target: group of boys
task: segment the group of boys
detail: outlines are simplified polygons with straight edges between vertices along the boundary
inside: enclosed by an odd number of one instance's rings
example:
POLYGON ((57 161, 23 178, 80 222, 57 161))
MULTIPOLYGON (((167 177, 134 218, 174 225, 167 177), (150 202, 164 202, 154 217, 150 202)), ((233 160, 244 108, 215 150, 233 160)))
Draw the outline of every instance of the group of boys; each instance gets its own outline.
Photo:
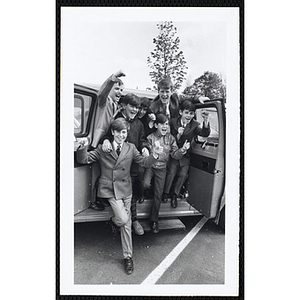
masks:
MULTIPOLYGON (((150 219, 151 230, 154 234, 159 232, 158 219, 161 202, 171 197, 171 207, 177 207, 177 199, 188 174, 190 158, 189 153, 190 143, 194 135, 209 136, 210 128, 207 115, 203 115, 203 124, 199 124, 194 118, 196 108, 193 102, 199 102, 203 99, 180 99, 178 95, 172 92, 172 81, 167 77, 162 79, 158 84, 158 96, 151 101, 146 98, 140 98, 134 94, 128 94, 122 97, 124 85, 120 77, 125 76, 124 72, 120 70, 112 75, 102 84, 97 97, 97 107, 95 119, 94 135, 88 151, 88 139, 82 139, 81 144, 77 152, 77 159, 79 163, 92 163, 98 161, 100 165, 100 174, 97 197, 106 201, 112 208, 114 215, 109 221, 114 231, 120 232, 125 268, 125 272, 130 275, 133 271, 131 226, 137 235, 145 234, 143 228, 137 219, 136 206, 137 200, 143 202, 145 190, 149 189, 153 178, 153 201, 150 219), (170 190, 176 175, 178 175, 174 188, 174 194, 170 196, 170 190)), ((93 204, 93 209, 101 209, 101 200, 93 204)))

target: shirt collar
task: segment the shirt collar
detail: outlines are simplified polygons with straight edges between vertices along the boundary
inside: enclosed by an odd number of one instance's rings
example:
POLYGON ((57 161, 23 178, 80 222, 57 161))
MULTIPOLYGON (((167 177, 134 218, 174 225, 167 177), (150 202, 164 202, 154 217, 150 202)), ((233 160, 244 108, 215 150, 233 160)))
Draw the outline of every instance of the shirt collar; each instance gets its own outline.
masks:
POLYGON ((118 145, 120 145, 120 149, 121 149, 123 144, 119 144, 114 141, 116 140, 113 140, 113 144, 115 151, 117 149, 118 145))
POLYGON ((131 122, 135 119, 130 119, 127 115, 126 117, 122 111, 122 115, 126 121, 131 122))
POLYGON ((190 122, 186 124, 185 123, 185 127, 182 121, 181 116, 179 121, 181 126, 185 128, 186 127, 190 124, 190 122))
POLYGON ((112 103, 113 103, 117 106, 118 106, 118 102, 113 100, 110 95, 109 97, 108 95, 108 97, 112 103))
MULTIPOLYGON (((164 136, 162 135, 156 130, 154 133, 154 135, 158 138, 160 138, 164 136)), ((165 137, 167 135, 166 133, 165 137)))

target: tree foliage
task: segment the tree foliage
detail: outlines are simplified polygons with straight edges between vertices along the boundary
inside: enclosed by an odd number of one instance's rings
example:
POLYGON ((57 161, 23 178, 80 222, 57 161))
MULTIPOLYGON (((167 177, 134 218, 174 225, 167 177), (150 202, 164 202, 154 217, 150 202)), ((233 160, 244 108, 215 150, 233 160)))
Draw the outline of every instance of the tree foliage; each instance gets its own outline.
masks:
POLYGON ((177 32, 177 28, 173 25, 172 21, 165 21, 157 24, 159 31, 159 35, 152 40, 155 45, 154 50, 150 52, 150 56, 147 57, 147 64, 153 70, 149 73, 151 80, 157 84, 164 76, 169 76, 173 82, 175 91, 180 87, 185 79, 186 72, 185 71, 187 68, 185 59, 182 51, 179 50, 180 39, 176 36, 177 32))
POLYGON ((183 94, 187 95, 196 96, 203 96, 207 97, 211 99, 221 98, 226 99, 226 86, 223 82, 222 76, 216 73, 205 71, 203 75, 196 79, 192 85, 188 86, 184 89, 183 94))

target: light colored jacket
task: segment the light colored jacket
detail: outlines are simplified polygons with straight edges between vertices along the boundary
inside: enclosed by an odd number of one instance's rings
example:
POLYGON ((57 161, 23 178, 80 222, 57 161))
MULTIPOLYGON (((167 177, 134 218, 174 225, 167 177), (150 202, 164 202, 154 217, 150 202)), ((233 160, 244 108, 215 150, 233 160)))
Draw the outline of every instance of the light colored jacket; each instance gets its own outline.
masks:
POLYGON ((117 81, 117 77, 111 75, 101 86, 97 96, 96 106, 97 104, 95 119, 95 124, 93 136, 91 145, 95 148, 97 147, 101 138, 106 134, 110 124, 114 117, 114 116, 118 111, 118 104, 113 101, 109 96, 109 94, 112 88, 117 81))
POLYGON ((166 169, 168 161, 169 161, 170 154, 173 159, 181 159, 184 155, 181 149, 178 148, 176 141, 174 137, 174 136, 169 133, 168 133, 164 136, 159 135, 157 131, 155 131, 155 132, 147 136, 148 144, 147 146, 151 154, 156 142, 158 142, 161 144, 159 145, 163 147, 163 153, 159 155, 159 157, 153 166, 153 168, 162 169, 166 169))
POLYGON ((146 168, 152 167, 156 160, 151 154, 147 157, 143 157, 133 144, 126 142, 122 146, 120 155, 118 156, 114 150, 109 153, 103 152, 101 144, 94 150, 88 152, 86 147, 77 151, 77 160, 79 163, 88 164, 98 161, 100 165, 100 174, 97 196, 103 198, 109 198, 122 199, 131 195, 132 193, 132 186, 130 172, 132 161, 146 168))

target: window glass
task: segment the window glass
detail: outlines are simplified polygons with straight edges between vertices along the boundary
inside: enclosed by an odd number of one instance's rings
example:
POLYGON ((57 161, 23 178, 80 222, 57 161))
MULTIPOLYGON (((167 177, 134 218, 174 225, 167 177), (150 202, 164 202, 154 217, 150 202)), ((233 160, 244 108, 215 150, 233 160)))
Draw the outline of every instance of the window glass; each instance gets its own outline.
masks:
POLYGON ((208 119, 210 126, 211 131, 209 136, 207 137, 197 136, 197 141, 200 142, 205 142, 214 144, 216 146, 218 145, 219 137, 219 126, 217 109, 214 107, 210 107, 208 108, 197 109, 196 112, 196 118, 199 123, 200 121, 201 126, 203 126, 203 114, 207 114, 208 112, 208 119))
POLYGON ((74 133, 76 137, 85 135, 87 132, 88 118, 91 104, 92 98, 91 96, 76 94, 74 96, 74 133))

